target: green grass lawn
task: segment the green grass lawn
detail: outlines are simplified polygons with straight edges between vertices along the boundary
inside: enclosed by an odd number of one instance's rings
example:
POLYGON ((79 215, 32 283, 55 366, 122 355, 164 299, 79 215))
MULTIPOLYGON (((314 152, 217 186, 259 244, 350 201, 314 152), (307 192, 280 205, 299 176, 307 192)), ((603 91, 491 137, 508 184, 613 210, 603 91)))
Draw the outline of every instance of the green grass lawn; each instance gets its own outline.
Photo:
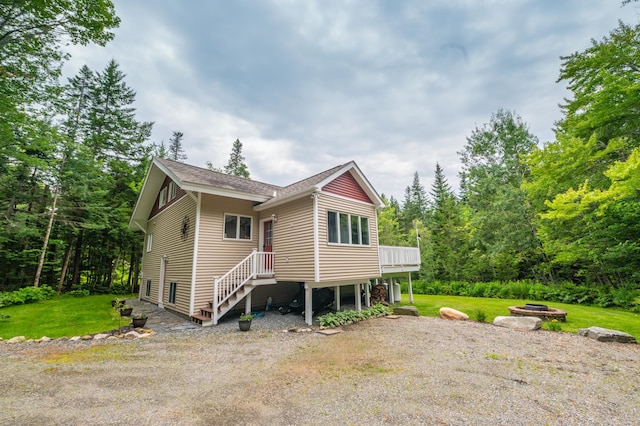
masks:
MULTIPOLYGON (((477 310, 481 310, 486 314, 485 322, 492 322, 496 316, 510 316, 508 306, 521 306, 527 303, 541 303, 553 308, 561 309, 567 312, 567 323, 561 323, 562 331, 575 332, 579 329, 595 326, 622 331, 630 334, 640 341, 640 314, 633 313, 621 310, 541 301, 504 299, 479 298, 455 296, 414 295, 414 304, 422 316, 438 316, 440 307, 449 307, 463 312, 469 315, 470 319, 475 320, 477 310)), ((408 294, 402 294, 402 305, 408 305, 408 294)))
POLYGON ((120 318, 119 312, 111 308, 111 300, 116 296, 110 295, 98 295, 85 297, 57 296, 50 300, 24 305, 17 305, 0 308, 0 315, 11 315, 9 319, 0 319, 0 335, 4 340, 17 336, 24 336, 28 339, 35 339, 45 336, 52 338, 78 336, 116 329, 121 325, 124 326, 129 324, 129 318, 120 318))

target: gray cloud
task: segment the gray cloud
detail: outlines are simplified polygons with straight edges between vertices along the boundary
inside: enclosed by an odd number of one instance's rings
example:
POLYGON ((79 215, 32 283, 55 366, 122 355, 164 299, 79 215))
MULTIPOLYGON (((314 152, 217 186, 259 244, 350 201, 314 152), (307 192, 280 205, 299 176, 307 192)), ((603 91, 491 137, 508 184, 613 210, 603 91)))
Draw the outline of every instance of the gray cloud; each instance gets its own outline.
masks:
POLYGON ((141 120, 155 121, 154 140, 168 140, 173 130, 184 131, 188 162, 201 166, 208 160, 220 166, 226 162, 233 140, 240 137, 253 178, 278 184, 287 184, 348 160, 355 160, 380 192, 400 198, 417 170, 426 188, 430 185, 436 162, 442 165, 451 184, 457 186, 458 152, 475 126, 483 125, 499 107, 517 111, 542 141, 553 138, 553 123, 561 117, 558 105, 567 94, 557 80, 561 56, 588 47, 591 38, 601 38, 617 25, 617 20, 635 18, 635 9, 614 2, 586 1, 543 1, 425 2, 418 0, 291 1, 287 0, 222 2, 151 0, 134 2, 115 0, 116 9, 123 22, 108 48, 72 48, 73 59, 64 71, 72 76, 83 63, 100 70, 112 56, 127 74, 127 83, 137 91, 137 106, 141 120))

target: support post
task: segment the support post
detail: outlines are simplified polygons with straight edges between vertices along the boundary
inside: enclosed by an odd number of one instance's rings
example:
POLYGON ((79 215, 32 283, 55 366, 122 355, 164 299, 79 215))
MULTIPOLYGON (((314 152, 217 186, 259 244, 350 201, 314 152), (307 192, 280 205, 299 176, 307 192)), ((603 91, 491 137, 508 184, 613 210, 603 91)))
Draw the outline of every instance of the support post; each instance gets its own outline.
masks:
POLYGON ((218 307, 219 285, 219 279, 218 277, 214 277, 214 291, 212 307, 213 311, 213 324, 216 325, 218 324, 218 307))
POLYGON ((305 290, 305 323, 310 326, 312 325, 313 308, 312 303, 312 288, 306 283, 304 284, 305 290))
POLYGON ((360 284, 354 284, 355 300, 356 311, 361 311, 362 309, 362 305, 360 295, 360 284))
POLYGON ((370 291, 371 282, 370 280, 365 283, 364 282, 365 288, 365 303, 367 307, 370 307, 371 306, 370 291))
POLYGON ((408 285, 409 301, 412 305, 414 302, 412 289, 411 274, 411 273, 409 273, 408 276, 408 285))
POLYGON ((388 292, 389 303, 392 305, 395 303, 394 296, 393 282, 393 278, 389 278, 388 291, 388 292))
POLYGON ((340 311, 341 307, 340 304, 341 295, 340 297, 340 286, 336 286, 335 288, 334 286, 334 302, 336 311, 340 311))
POLYGON ((252 303, 251 296, 252 298, 252 294, 250 291, 245 297, 245 314, 249 314, 251 313, 252 303))

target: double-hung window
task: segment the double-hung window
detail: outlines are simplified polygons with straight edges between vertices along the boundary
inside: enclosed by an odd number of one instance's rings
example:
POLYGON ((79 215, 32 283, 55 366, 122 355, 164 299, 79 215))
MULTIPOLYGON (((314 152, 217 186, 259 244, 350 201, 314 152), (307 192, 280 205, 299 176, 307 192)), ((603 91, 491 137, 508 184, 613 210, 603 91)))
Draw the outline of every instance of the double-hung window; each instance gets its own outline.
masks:
POLYGON ((252 240, 252 217, 232 214, 224 214, 224 239, 241 240, 252 240))
POLYGON ((151 295, 151 287, 152 281, 151 279, 147 279, 146 281, 145 296, 148 297, 151 295))
POLYGON ((327 235, 329 243, 339 244, 366 245, 370 245, 369 232, 369 221, 367 217, 331 211, 327 211, 327 227, 328 231, 327 235))
POLYGON ((158 207, 161 208, 165 206, 167 202, 167 187, 165 187, 160 191, 158 203, 158 207))
POLYGON ((168 195, 168 201, 170 201, 176 198, 177 192, 177 186, 175 182, 171 181, 169 184, 168 195))

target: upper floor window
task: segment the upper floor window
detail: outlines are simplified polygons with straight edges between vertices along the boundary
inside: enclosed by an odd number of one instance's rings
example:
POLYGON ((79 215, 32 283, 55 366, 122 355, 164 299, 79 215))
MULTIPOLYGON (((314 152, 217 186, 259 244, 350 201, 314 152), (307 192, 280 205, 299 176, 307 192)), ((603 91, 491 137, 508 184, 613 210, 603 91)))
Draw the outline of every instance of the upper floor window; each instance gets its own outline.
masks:
POLYGON ((166 205, 167 201, 167 187, 164 187, 160 192, 159 196, 158 207, 161 208, 166 205))
POLYGON ((363 245, 370 245, 369 230, 369 219, 365 217, 343 213, 328 211, 327 217, 328 239, 328 243, 363 245))
POLYGON ((147 237, 147 245, 146 250, 147 252, 151 252, 152 251, 153 241, 153 234, 149 233, 147 237))
POLYGON ((230 214, 224 214, 224 239, 248 240, 252 240, 252 217, 230 214))
POLYGON ((168 195, 168 201, 170 201, 176 198, 177 192, 177 186, 175 182, 171 181, 169 184, 168 195))

